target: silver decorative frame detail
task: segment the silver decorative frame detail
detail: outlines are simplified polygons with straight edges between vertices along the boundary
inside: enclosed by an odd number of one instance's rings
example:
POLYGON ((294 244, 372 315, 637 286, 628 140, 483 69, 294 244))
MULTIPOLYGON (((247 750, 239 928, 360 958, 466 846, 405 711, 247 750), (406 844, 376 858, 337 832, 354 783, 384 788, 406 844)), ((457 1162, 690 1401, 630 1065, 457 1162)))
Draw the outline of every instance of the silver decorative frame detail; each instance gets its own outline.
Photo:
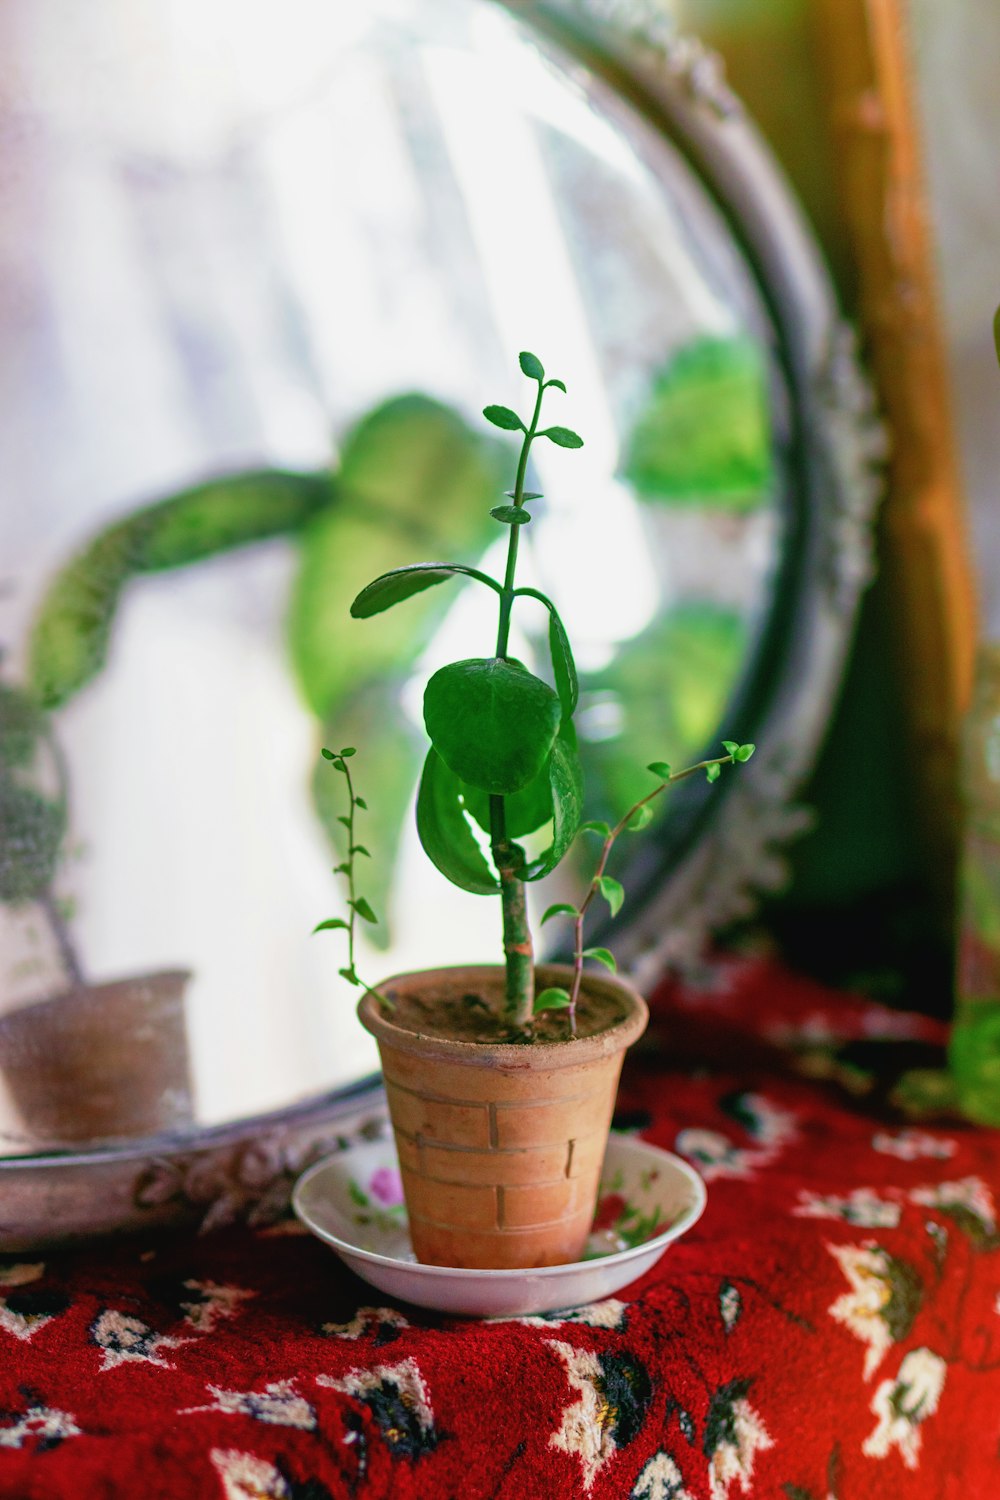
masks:
MULTIPOLYGON (((664 873, 663 885, 615 939, 617 951, 642 984, 654 978, 665 962, 692 956, 708 932, 751 911, 757 893, 779 887, 786 873, 782 849, 809 825, 811 814, 795 800, 817 754, 843 670, 858 602, 873 572, 873 519, 882 489, 879 468, 887 447, 867 384, 854 359, 852 334, 840 321, 819 253, 779 170, 727 84, 720 60, 695 40, 677 37, 657 0, 505 0, 507 9, 599 76, 608 77, 676 139, 724 211, 769 294, 772 317, 782 337, 809 462, 802 580, 783 671, 755 730, 759 752, 719 796, 710 822, 664 873)), ((385 1130, 385 1104, 378 1078, 372 1076, 347 1091, 215 1129, 71 1153, 0 1159, 0 1253, 15 1253, 110 1233, 192 1225, 207 1229, 236 1221, 263 1224, 286 1210, 294 1177, 319 1156, 385 1130)))

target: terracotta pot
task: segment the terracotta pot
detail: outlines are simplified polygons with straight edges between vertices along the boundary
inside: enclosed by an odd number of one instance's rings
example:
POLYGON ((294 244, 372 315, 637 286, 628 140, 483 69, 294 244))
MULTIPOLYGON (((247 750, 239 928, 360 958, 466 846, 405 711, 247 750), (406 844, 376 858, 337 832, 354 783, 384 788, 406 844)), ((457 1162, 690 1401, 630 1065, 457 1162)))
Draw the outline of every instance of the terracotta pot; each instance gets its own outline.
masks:
MULTIPOLYGON (((622 979, 587 974, 584 988, 611 1000, 618 1019, 606 1030, 582 1039, 534 1044, 482 1044, 404 1030, 369 994, 359 1003, 359 1019, 378 1041, 415 1254, 424 1263, 471 1268, 527 1268, 575 1261, 581 1257, 593 1218, 600 1173, 625 1049, 644 1031, 649 1016, 643 999, 622 979)), ((504 971, 498 967, 462 967, 396 976, 380 987, 388 997, 479 994, 493 1001, 502 994, 504 971)), ((537 985, 569 984, 570 970, 557 966, 539 966, 537 985)))
POLYGON ((193 1114, 183 994, 191 975, 185 971, 169 971, 83 988, 0 1015, 0 1070, 28 1134, 41 1143, 80 1143, 156 1134, 190 1124, 193 1114))

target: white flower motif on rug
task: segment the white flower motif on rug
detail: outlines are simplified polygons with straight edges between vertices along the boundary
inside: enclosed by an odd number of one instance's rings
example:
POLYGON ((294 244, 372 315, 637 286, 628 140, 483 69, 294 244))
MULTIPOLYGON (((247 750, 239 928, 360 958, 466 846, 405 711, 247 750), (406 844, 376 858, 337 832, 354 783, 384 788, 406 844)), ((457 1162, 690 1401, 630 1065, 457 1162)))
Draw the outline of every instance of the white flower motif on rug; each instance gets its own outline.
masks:
POLYGON ((311 1431, 317 1428, 316 1412, 310 1404, 297 1390, 294 1379, 267 1384, 262 1392, 227 1390, 208 1383, 207 1388, 213 1398, 210 1404, 185 1409, 184 1414, 218 1412, 233 1415, 246 1415, 266 1424, 284 1426, 311 1431))
POLYGON ((266 1461, 252 1454, 234 1450, 213 1449, 209 1456, 222 1482, 225 1500, 291 1500, 291 1490, 279 1471, 266 1461))
POLYGON ((211 1281, 201 1281, 190 1279, 184 1282, 184 1290, 191 1293, 190 1299, 180 1301, 180 1305, 185 1315, 185 1322, 198 1334, 210 1334, 219 1323, 235 1316, 243 1302, 256 1296, 256 1292, 232 1286, 219 1285, 211 1281))
POLYGON ((863 1228, 892 1228, 898 1226, 902 1211, 899 1203, 879 1197, 872 1188, 857 1188, 845 1196, 817 1194, 800 1188, 798 1205, 792 1209, 793 1216, 799 1217, 836 1219, 863 1228))
POLYGON ((361 1401, 368 1409, 393 1453, 416 1459, 435 1448, 437 1440, 429 1392, 421 1372, 413 1359, 406 1359, 394 1365, 382 1365, 370 1370, 354 1370, 342 1379, 321 1375, 316 1377, 317 1385, 340 1392, 361 1401))
POLYGON ((139 1319, 114 1309, 107 1309, 95 1319, 89 1330, 91 1339, 102 1351, 101 1369, 105 1371, 127 1363, 143 1362, 166 1369, 174 1369, 173 1365, 162 1357, 164 1352, 181 1347, 191 1340, 158 1334, 139 1319))
POLYGON ((950 1138, 938 1137, 917 1129, 908 1128, 895 1133, 877 1131, 872 1140, 873 1149, 883 1154, 891 1155, 901 1160, 910 1162, 923 1158, 944 1160, 953 1156, 957 1149, 957 1142, 950 1138))
POLYGON ((483 1321, 492 1324, 515 1322, 523 1326, 536 1327, 550 1327, 566 1324, 575 1324, 611 1330, 624 1329, 628 1304, 614 1298, 608 1298, 603 1301, 555 1311, 551 1313, 516 1317, 512 1316, 498 1316, 489 1318, 483 1321))
POLYGON ((20 1449, 33 1441, 40 1451, 51 1448, 69 1438, 81 1435, 81 1429, 70 1414, 41 1404, 31 1404, 20 1414, 5 1414, 0 1417, 0 1448, 20 1449))
POLYGON ((906 1467, 914 1471, 918 1466, 922 1438, 921 1424, 937 1410, 946 1375, 946 1362, 925 1346, 911 1351, 903 1358, 897 1378, 881 1381, 874 1394, 870 1407, 879 1424, 862 1446, 866 1456, 885 1459, 893 1447, 898 1449, 906 1467))
POLYGON ((744 1495, 753 1495, 752 1485, 757 1453, 769 1450, 774 1444, 759 1413, 750 1404, 746 1397, 752 1381, 746 1379, 736 1379, 719 1388, 713 1395, 706 1420, 704 1445, 709 1461, 709 1483, 711 1500, 729 1500, 731 1487, 737 1480, 744 1495))
POLYGON ((564 1408, 559 1428, 549 1439, 549 1445, 579 1459, 584 1490, 589 1492, 597 1475, 610 1458, 631 1442, 641 1429, 653 1392, 647 1371, 633 1355, 600 1353, 576 1347, 562 1340, 546 1340, 564 1364, 569 1384, 577 1397, 564 1408))
POLYGON ((641 1472, 631 1493, 630 1500, 695 1500, 690 1492, 684 1487, 682 1475, 672 1456, 663 1449, 650 1459, 641 1472))
POLYGON ((923 1299, 923 1285, 919 1276, 911 1266, 891 1255, 872 1241, 859 1245, 827 1245, 850 1284, 851 1290, 837 1299, 829 1308, 830 1315, 848 1329, 867 1346, 863 1372, 865 1381, 871 1378, 890 1346, 907 1335, 923 1299))
POLYGON ((351 1320, 345 1324, 327 1323, 322 1325, 322 1333, 345 1340, 356 1341, 369 1332, 375 1332, 377 1342, 389 1342, 393 1333, 410 1326, 408 1321, 401 1313, 390 1307, 361 1306, 351 1320))

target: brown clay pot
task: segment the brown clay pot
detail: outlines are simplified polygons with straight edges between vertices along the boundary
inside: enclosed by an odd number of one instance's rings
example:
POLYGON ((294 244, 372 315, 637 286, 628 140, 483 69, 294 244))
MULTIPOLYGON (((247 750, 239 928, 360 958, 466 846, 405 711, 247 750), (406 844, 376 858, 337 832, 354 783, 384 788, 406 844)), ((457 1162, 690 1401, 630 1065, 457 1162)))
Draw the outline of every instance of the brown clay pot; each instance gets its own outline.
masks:
POLYGON ((181 1127, 193 1119, 191 1086, 183 995, 191 974, 185 971, 168 971, 80 989, 0 1015, 0 1069, 29 1136, 41 1143, 78 1143, 145 1136, 181 1127))
MULTIPOLYGON (((592 1223, 601 1168, 625 1050, 644 1031, 649 1015, 643 998, 622 979, 587 974, 584 988, 612 999, 618 1018, 608 1029, 582 1039, 532 1044, 483 1044, 405 1030, 369 993, 359 1004, 360 1021, 378 1041, 415 1254, 420 1262, 464 1268, 528 1268, 579 1260, 592 1223)), ((501 997, 504 969, 484 966, 429 971, 392 978, 379 988, 389 998, 431 993, 501 997)), ((567 985, 572 971, 559 966, 539 966, 538 986, 567 985)))

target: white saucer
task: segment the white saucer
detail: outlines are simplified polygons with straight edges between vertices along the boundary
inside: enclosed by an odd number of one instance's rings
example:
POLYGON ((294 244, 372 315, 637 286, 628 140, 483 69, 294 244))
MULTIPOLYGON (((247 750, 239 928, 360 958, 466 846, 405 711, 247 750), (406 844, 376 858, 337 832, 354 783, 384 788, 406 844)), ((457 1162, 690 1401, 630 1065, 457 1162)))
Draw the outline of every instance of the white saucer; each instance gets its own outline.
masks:
POLYGON ((357 1275, 392 1297, 448 1313, 482 1316, 528 1315, 575 1307, 605 1298, 645 1273, 673 1242, 701 1217, 707 1196, 699 1174, 678 1157, 632 1136, 611 1134, 603 1168, 595 1225, 583 1261, 528 1270, 469 1270, 421 1264, 413 1257, 394 1143, 390 1140, 354 1146, 315 1164, 299 1178, 291 1198, 295 1212, 308 1229, 333 1248, 357 1275))

